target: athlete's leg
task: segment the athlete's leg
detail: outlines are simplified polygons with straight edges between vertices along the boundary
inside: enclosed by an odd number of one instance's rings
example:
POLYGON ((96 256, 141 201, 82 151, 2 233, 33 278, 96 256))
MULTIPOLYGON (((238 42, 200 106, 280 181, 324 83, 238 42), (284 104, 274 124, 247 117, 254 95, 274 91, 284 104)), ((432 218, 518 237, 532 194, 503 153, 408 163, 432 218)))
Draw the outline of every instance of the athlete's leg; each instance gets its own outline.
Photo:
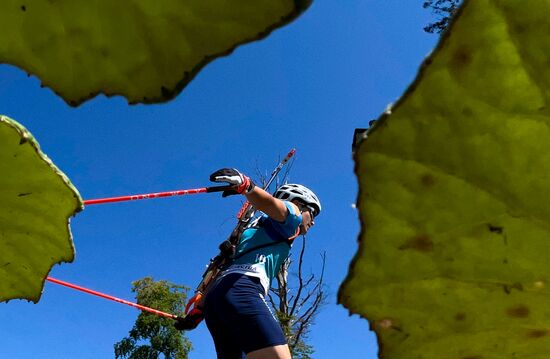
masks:
POLYGON ((247 354, 247 359, 291 359, 291 355, 289 350, 288 345, 278 345, 276 346, 268 347, 251 352, 247 354))
POLYGON ((238 341, 232 334, 232 328, 228 328, 220 321, 210 316, 206 316, 205 321, 213 339, 218 359, 243 359, 245 358, 244 354, 238 345, 238 341))
POLYGON ((215 346, 218 359, 244 359, 245 357, 238 340, 234 335, 235 330, 230 323, 227 323, 228 315, 231 311, 231 308, 228 308, 225 298, 226 293, 231 287, 233 282, 230 277, 228 281, 223 281, 210 290, 206 297, 205 308, 205 321, 214 341, 215 346))
POLYGON ((237 318, 240 324, 240 329, 236 334, 242 344, 242 348, 250 359, 250 352, 253 358, 291 358, 290 354, 284 334, 278 321, 273 314, 265 298, 264 290, 258 278, 244 276, 239 279, 239 285, 233 288, 231 300, 238 308, 238 314, 237 318))
POLYGON ((229 274, 220 281, 206 296, 205 320, 214 339, 219 358, 233 358, 237 351, 247 353, 249 358, 262 358, 287 359, 291 358, 284 334, 278 322, 273 315, 264 297, 264 290, 258 279, 241 274, 229 274))

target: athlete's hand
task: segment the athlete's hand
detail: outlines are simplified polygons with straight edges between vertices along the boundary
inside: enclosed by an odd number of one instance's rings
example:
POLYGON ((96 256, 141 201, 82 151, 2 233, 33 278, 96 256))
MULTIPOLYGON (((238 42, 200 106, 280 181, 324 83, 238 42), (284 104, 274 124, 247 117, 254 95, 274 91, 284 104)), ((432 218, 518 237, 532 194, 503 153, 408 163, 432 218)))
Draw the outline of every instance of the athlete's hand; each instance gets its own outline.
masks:
POLYGON ((191 298, 190 298, 185 308, 185 317, 177 317, 174 327, 178 330, 191 330, 196 328, 204 318, 203 306, 204 298, 202 293, 198 292, 191 298))
POLYGON ((239 194, 248 193, 254 189, 255 185, 250 179, 250 178, 241 173, 237 170, 232 168, 224 168, 215 172, 210 175, 210 180, 214 182, 225 182, 235 187, 231 190, 227 190, 222 193, 222 197, 226 197, 232 195, 239 194))
POLYGON ((182 331, 183 330, 191 330, 196 328, 204 318, 204 313, 200 310, 195 308, 189 312, 185 317, 178 317, 174 323, 174 327, 178 330, 182 331))

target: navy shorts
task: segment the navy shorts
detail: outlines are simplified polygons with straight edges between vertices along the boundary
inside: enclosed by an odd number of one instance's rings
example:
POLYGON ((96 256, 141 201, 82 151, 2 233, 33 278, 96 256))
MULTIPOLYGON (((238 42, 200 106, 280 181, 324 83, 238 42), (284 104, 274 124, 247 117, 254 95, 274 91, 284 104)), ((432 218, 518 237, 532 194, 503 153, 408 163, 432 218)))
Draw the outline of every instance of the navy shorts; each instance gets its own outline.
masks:
POLYGON ((205 320, 208 328, 214 340, 217 354, 219 359, 230 359, 245 358, 244 354, 267 347, 286 344, 286 339, 279 324, 272 314, 264 298, 264 290, 258 278, 251 277, 243 274, 235 273, 226 275, 207 293, 205 301, 205 320))

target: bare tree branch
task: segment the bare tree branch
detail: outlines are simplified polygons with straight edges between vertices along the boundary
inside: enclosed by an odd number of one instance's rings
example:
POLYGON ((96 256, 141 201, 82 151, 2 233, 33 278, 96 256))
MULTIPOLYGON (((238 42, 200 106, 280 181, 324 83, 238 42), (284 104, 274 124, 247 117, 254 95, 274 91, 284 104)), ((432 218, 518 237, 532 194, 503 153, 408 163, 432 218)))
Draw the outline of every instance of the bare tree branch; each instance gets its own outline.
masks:
POLYGON ((283 265, 276 278, 278 287, 271 292, 273 303, 273 308, 277 308, 276 311, 287 340, 289 347, 294 358, 299 359, 311 359, 309 355, 313 353, 313 347, 305 343, 305 340, 313 322, 315 316, 326 299, 326 294, 324 290, 324 275, 326 259, 326 252, 321 255, 322 266, 318 275, 312 273, 305 276, 304 269, 304 260, 306 248, 306 240, 303 238, 301 243, 302 245, 297 262, 297 273, 294 277, 297 284, 294 289, 290 286, 288 276, 289 268, 292 262, 290 259, 283 265))
POLYGON ((431 23, 424 27, 424 31, 431 33, 440 33, 444 31, 448 26, 450 21, 453 16, 457 11, 460 4, 461 0, 424 0, 423 7, 431 9, 433 14, 434 14, 440 18, 436 22, 431 23))
POLYGON ((276 304, 274 299, 273 296, 277 296, 277 292, 278 293, 276 288, 270 288, 270 290, 268 293, 268 298, 270 305, 274 308, 276 308, 276 304))
MULTIPOLYGON (((318 280, 316 284, 302 301, 300 304, 300 307, 304 305, 311 297, 315 292, 317 294, 322 293, 322 288, 324 276, 325 267, 326 259, 326 252, 322 252, 324 253, 321 256, 322 262, 322 266, 320 274, 320 278, 318 280)), ((308 282, 307 286, 308 284, 309 286, 309 280, 308 282)))
POLYGON ((302 236, 302 246, 299 257, 298 268, 298 278, 299 286, 290 310, 289 315, 293 316, 296 312, 296 308, 299 300, 301 296, 302 290, 304 289, 304 285, 303 281, 302 274, 303 259, 306 247, 306 243, 305 236, 302 236))
POLYGON ((294 345, 299 342, 303 334, 307 332, 308 328, 312 323, 312 318, 316 313, 323 300, 323 296, 322 293, 318 293, 314 302, 312 306, 309 307, 303 315, 299 317, 297 321, 298 325, 293 338, 294 345))

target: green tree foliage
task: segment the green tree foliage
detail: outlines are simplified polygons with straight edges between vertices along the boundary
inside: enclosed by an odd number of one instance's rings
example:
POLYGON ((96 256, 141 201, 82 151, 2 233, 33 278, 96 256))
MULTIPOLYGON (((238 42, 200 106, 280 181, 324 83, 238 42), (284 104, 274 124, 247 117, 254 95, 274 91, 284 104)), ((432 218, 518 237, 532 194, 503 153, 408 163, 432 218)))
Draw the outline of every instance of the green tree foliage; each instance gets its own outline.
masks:
MULTIPOLYGON (((114 344, 115 358, 136 359, 156 359, 162 356, 166 359, 186 359, 192 347, 187 337, 174 328, 172 319, 164 318, 143 311, 138 317, 128 336, 114 344)), ((145 277, 132 283, 138 304, 170 313, 182 313, 187 297, 187 287, 174 284, 165 280, 155 281, 150 277, 145 277)))
POLYGON ((314 352, 314 347, 307 342, 308 336, 315 317, 320 309, 326 298, 326 294, 323 282, 325 259, 325 255, 322 256, 322 268, 317 277, 315 274, 304 275, 303 270, 304 255, 306 247, 306 242, 302 239, 302 247, 299 255, 297 272, 293 281, 289 282, 288 274, 292 262, 289 258, 283 265, 277 276, 277 288, 272 288, 270 294, 269 299, 272 306, 284 332, 293 358, 296 359, 311 359, 314 352))
POLYGON ((422 7, 431 9, 434 14, 438 18, 436 22, 431 23, 424 27, 424 31, 431 33, 440 33, 446 29, 452 16, 455 14, 458 9, 461 0, 425 0, 422 7))

